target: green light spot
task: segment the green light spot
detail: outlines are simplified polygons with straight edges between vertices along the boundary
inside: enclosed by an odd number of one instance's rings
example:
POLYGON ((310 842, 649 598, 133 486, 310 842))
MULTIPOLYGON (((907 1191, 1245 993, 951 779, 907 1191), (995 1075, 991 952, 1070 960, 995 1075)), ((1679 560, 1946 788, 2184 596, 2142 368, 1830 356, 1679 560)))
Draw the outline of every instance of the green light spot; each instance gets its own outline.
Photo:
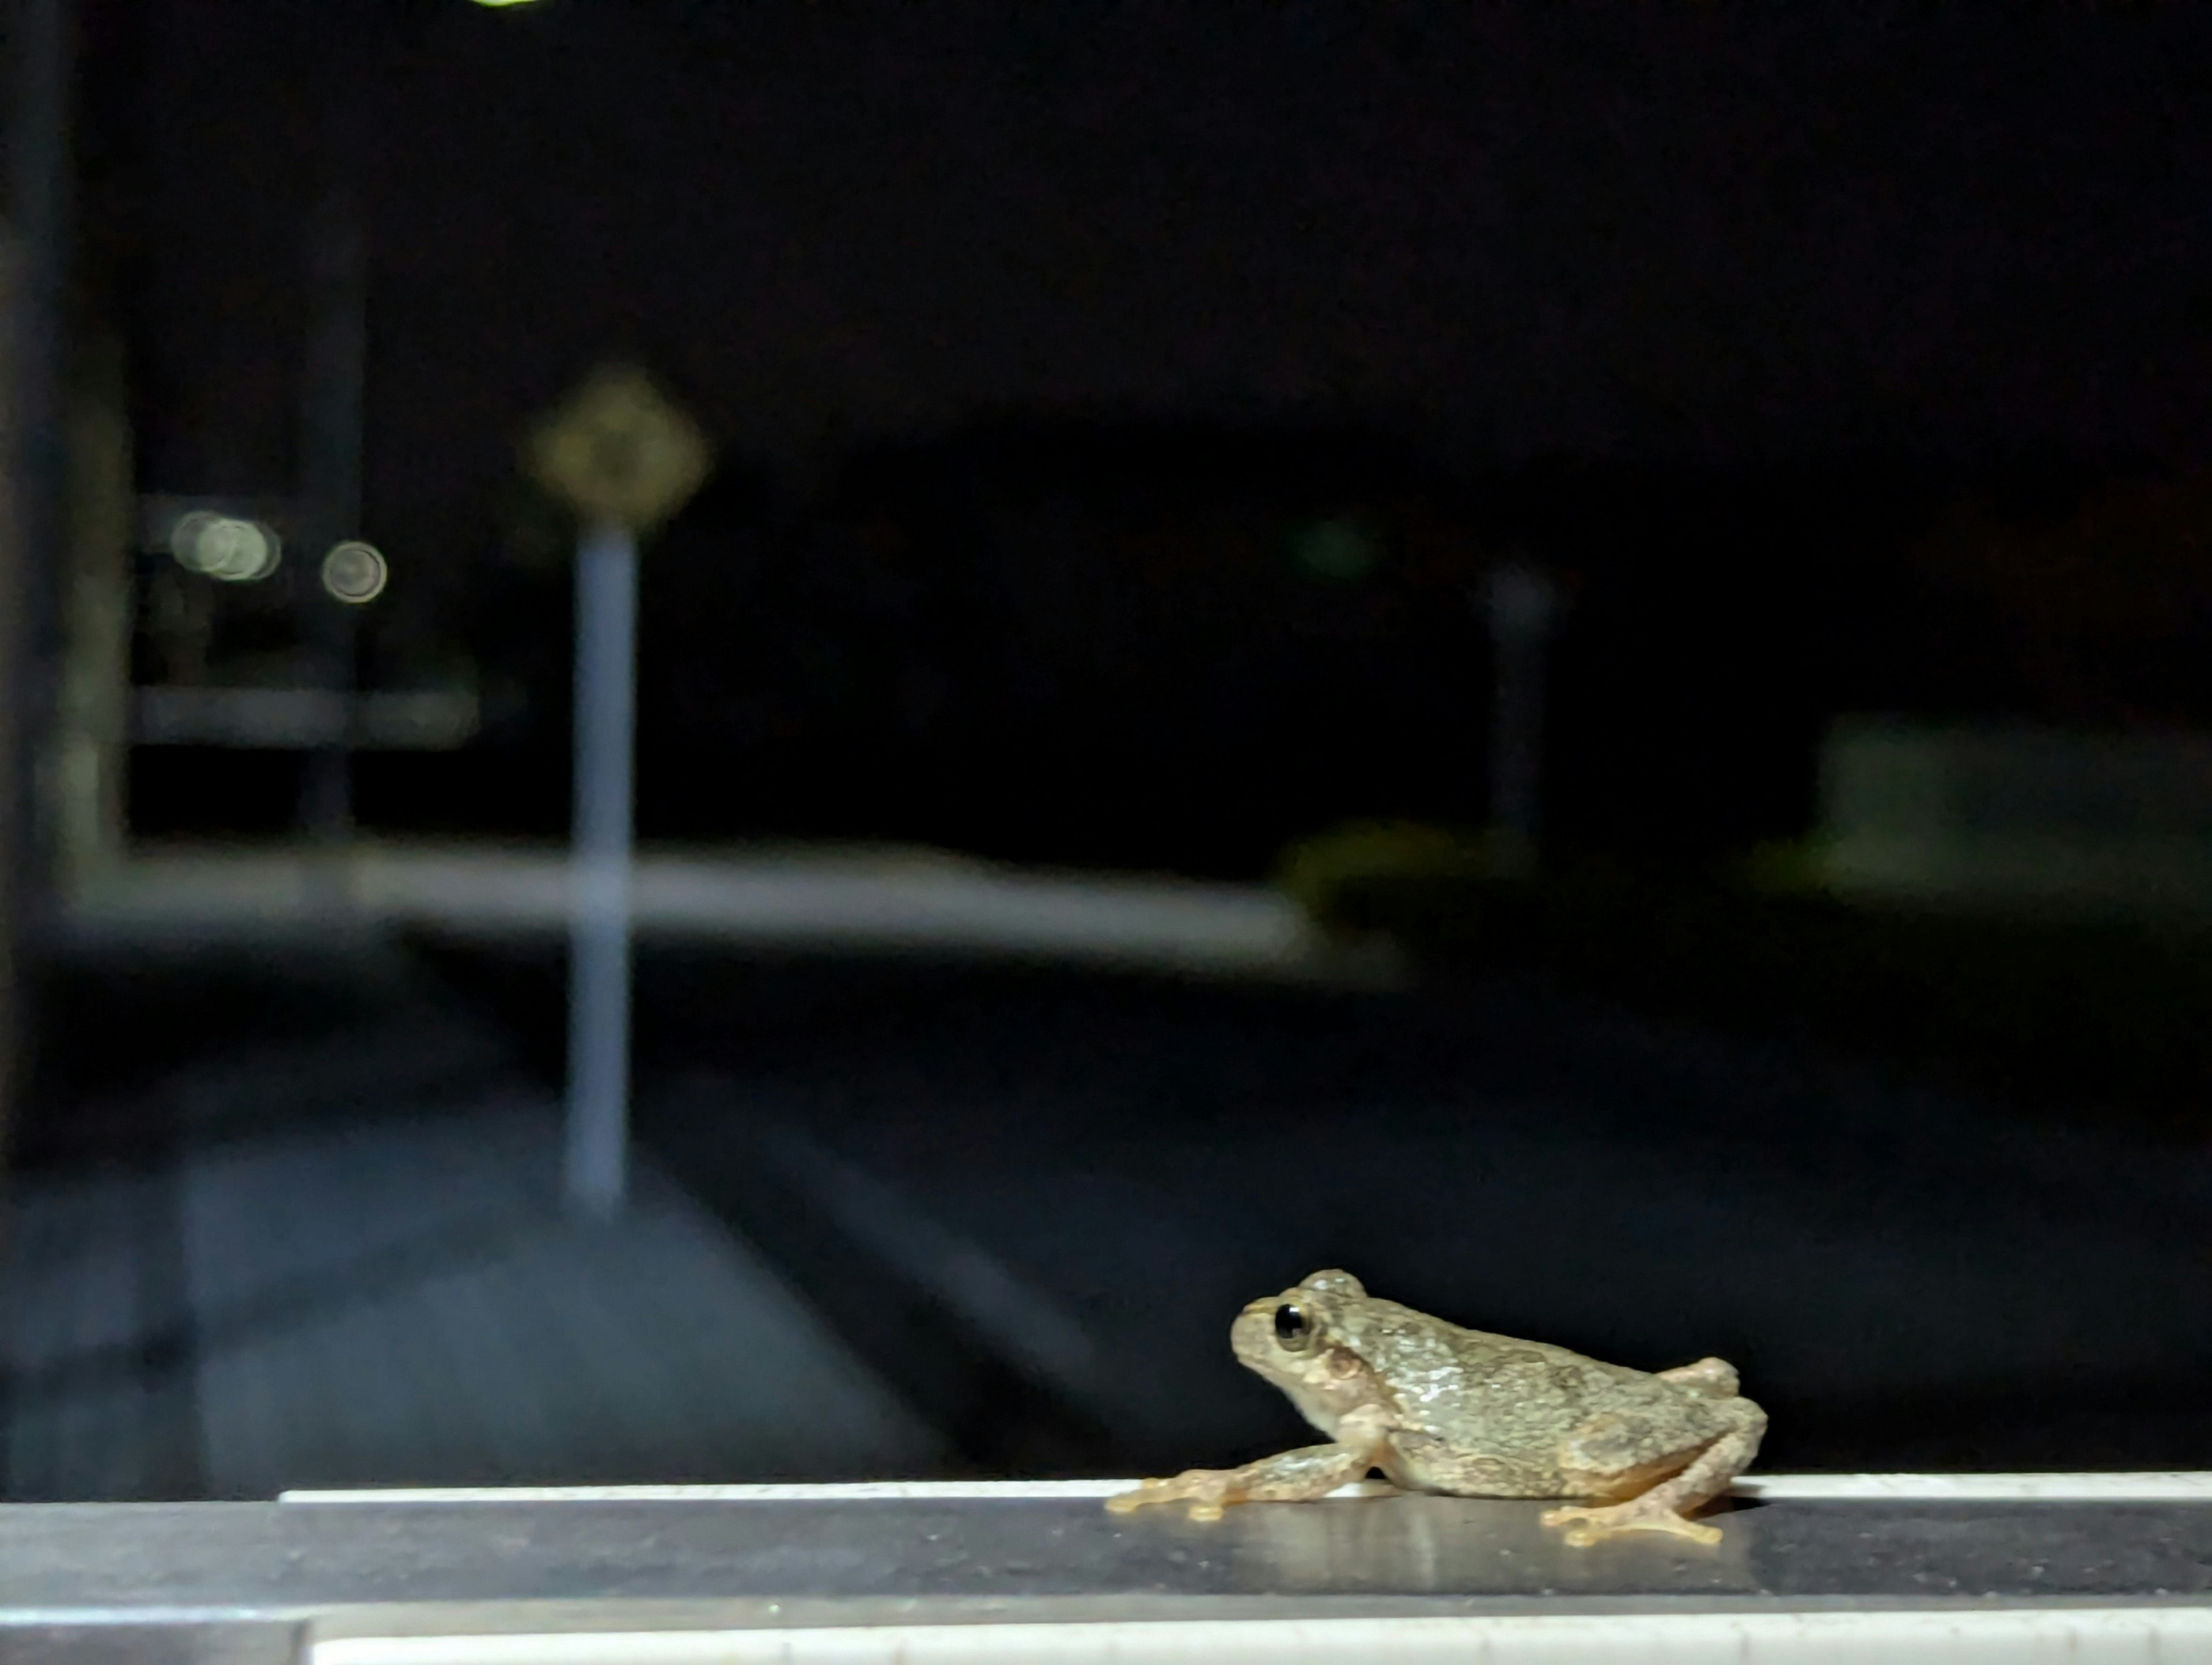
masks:
POLYGON ((1300 570, 1315 579, 1335 582, 1354 582, 1366 576, 1380 558, 1376 538, 1365 528, 1350 520, 1334 520, 1314 523, 1296 532, 1291 542, 1291 556, 1300 570))

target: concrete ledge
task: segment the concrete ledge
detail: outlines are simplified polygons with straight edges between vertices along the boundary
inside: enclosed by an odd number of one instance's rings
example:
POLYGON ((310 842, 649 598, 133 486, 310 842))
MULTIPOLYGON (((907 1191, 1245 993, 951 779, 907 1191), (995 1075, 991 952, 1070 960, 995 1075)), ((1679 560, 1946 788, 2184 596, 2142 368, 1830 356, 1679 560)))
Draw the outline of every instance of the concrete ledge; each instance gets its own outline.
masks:
MULTIPOLYGON (((640 856, 633 878, 636 927, 641 938, 803 949, 945 951, 1033 957, 1188 972, 1389 983, 1399 975, 1395 959, 1379 950, 1349 953, 1321 936, 1291 900, 1268 888, 1160 877, 1013 870, 927 850, 649 852, 640 856)), ((568 861, 557 847, 363 844, 335 859, 295 848, 148 849, 83 885, 62 922, 65 944, 121 945, 275 937, 326 938, 336 927, 370 932, 417 927, 492 939, 557 938, 567 930, 571 904, 568 861)))

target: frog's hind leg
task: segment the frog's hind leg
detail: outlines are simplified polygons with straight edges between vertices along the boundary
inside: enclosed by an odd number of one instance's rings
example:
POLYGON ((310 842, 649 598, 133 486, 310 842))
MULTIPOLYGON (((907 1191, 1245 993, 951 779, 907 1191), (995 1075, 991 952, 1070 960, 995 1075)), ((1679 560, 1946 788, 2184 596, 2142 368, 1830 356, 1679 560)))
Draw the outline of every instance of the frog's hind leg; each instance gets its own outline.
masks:
POLYGON ((1334 1443, 1291 1450, 1230 1470, 1194 1469, 1169 1480, 1146 1480, 1139 1490, 1117 1494, 1108 1500, 1107 1508, 1120 1514, 1150 1505, 1188 1501, 1190 1519, 1218 1520, 1229 1505, 1249 1502, 1297 1502, 1316 1500, 1364 1475, 1376 1465, 1376 1452, 1371 1448, 1334 1443))
MULTIPOLYGON (((1729 1401, 1740 1408, 1732 1427, 1695 1454, 1686 1464, 1620 1503, 1603 1505, 1563 1507, 1547 1511, 1540 1519, 1545 1526, 1566 1526, 1565 1542, 1578 1547, 1632 1532, 1658 1532, 1684 1537, 1705 1545, 1720 1541, 1720 1529, 1686 1518, 1687 1515, 1723 1494, 1754 1458, 1766 1425, 1765 1413, 1747 1399, 1729 1401)), ((1623 1475, 1613 1496, 1635 1485, 1641 1476, 1623 1475)))

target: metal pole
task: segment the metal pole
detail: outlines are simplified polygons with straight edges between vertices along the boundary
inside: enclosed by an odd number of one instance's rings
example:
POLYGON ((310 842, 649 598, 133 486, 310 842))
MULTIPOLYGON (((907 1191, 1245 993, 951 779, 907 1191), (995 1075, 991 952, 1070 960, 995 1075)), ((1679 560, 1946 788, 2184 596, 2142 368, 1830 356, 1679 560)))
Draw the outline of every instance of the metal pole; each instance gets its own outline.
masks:
MULTIPOLYGON (((356 676, 354 611, 324 592, 319 580, 319 562, 331 547, 359 533, 366 335, 366 242, 358 195, 343 185, 325 200, 315 229, 310 265, 314 307, 307 368, 302 439, 301 593, 318 684, 338 695, 342 710, 350 714, 356 676)), ((302 817, 311 838, 327 848, 341 848, 351 839, 353 819, 349 720, 310 756, 303 789, 302 817)))
POLYGON ((576 598, 574 828, 572 862, 570 1009, 566 1196, 573 1211, 605 1218, 622 1212, 627 1192, 637 551, 635 535, 623 526, 605 523, 590 528, 580 543, 576 598))
POLYGON ((336 696, 340 726, 306 758, 299 814, 310 842, 331 860, 313 865, 326 890, 324 905, 341 914, 347 905, 344 859, 354 833, 352 754, 357 647, 355 611, 323 592, 319 567, 329 549, 361 533, 368 304, 367 201, 372 172, 377 41, 374 9, 362 0, 326 0, 313 9, 321 76, 323 192, 309 229, 307 265, 309 307, 299 456, 301 519, 295 558, 303 637, 316 686, 336 696))
POLYGON ((66 540, 66 457, 64 415, 74 203, 71 135, 75 14, 73 0, 15 0, 9 8, 15 71, 10 125, 12 213, 20 250, 20 274, 7 320, 15 398, 15 454, 9 462, 16 473, 21 657, 6 696, 17 702, 15 755, 7 789, 21 796, 16 860, 19 919, 34 918, 50 902, 56 829, 46 784, 58 713, 62 552, 66 540))
MULTIPOLYGON (((21 380, 15 329, 0 332, 0 1233, 11 1224, 6 1214, 8 1155, 19 1119, 22 1072, 21 897, 24 869, 23 848, 30 771, 22 765, 24 693, 33 684, 25 659, 30 639, 25 608, 27 544, 23 511, 24 456, 18 422, 21 380)), ((0 222, 0 315, 12 323, 18 316, 21 263, 15 243, 0 222)))
POLYGON ((24 1020, 27 945, 50 895, 54 829, 40 790, 43 759, 53 740, 59 660, 58 570, 65 532, 62 397, 72 218, 70 128, 74 13, 70 0, 15 0, 7 16, 15 76, 7 114, 12 175, 0 238, 0 1233, 12 1228, 7 1160, 20 1118, 31 1029, 24 1020))
POLYGON ((1556 606, 1556 592, 1547 578, 1532 568, 1510 563, 1492 571, 1485 598, 1493 641, 1497 672, 1491 763, 1491 813, 1493 866, 1500 878, 1525 878, 1534 870, 1539 825, 1545 650, 1556 606))

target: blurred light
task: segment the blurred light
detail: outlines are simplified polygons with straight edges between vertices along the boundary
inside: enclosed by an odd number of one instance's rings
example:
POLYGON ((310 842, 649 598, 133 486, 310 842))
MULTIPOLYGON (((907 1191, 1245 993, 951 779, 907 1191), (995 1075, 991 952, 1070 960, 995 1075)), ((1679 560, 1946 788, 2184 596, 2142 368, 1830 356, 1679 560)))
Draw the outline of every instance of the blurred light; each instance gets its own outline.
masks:
POLYGON ((275 571, 281 559, 281 541, 273 530, 258 522, 198 510, 179 518, 168 541, 172 555, 185 569, 228 583, 261 581, 275 571))
MULTIPOLYGON (((321 581, 325 590, 335 599, 349 605, 362 605, 375 600, 385 590, 389 580, 389 564, 380 550, 366 542, 349 541, 336 545, 326 554, 321 567, 321 581)), ((501 3, 519 3, 521 0, 501 0, 501 3)))
POLYGON ((476 3, 489 8, 499 8, 532 3, 533 0, 476 0, 476 3))
POLYGON ((196 511, 185 514, 176 521, 170 532, 168 542, 170 552, 181 566, 191 571, 203 571, 199 550, 204 534, 220 517, 204 511, 196 511))
POLYGON ((1364 577, 1375 565, 1379 554, 1373 534, 1358 524, 1346 520, 1327 520, 1306 526, 1292 539, 1292 554, 1297 565, 1310 577, 1338 582, 1352 582, 1364 577))
POLYGON ((1547 633, 1558 608, 1559 599, 1555 585, 1542 571, 1515 562, 1492 568, 1486 586, 1484 599, 1497 634, 1516 640, 1535 640, 1547 633))

